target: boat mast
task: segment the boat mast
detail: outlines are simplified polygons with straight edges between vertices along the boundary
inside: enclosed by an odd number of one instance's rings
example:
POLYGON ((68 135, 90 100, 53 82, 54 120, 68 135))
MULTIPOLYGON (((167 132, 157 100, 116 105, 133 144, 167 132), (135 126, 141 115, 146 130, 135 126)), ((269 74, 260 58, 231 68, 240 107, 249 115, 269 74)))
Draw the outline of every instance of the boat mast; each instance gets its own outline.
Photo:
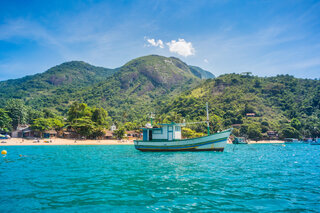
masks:
POLYGON ((151 123, 151 127, 153 124, 154 112, 153 114, 151 111, 150 115, 151 123))
POLYGON ((206 106, 207 118, 207 131, 208 137, 210 135, 209 122, 209 117, 208 106, 208 102, 206 102, 206 106))

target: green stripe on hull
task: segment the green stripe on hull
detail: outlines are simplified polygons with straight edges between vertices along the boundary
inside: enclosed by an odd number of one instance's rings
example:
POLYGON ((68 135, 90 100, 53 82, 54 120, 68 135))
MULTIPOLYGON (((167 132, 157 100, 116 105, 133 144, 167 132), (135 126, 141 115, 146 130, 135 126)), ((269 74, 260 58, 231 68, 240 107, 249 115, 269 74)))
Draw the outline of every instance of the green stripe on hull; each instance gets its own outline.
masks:
POLYGON ((208 151, 223 152, 224 150, 224 148, 217 148, 203 149, 199 149, 193 148, 191 149, 139 149, 140 151, 145 152, 165 152, 182 151, 208 151))

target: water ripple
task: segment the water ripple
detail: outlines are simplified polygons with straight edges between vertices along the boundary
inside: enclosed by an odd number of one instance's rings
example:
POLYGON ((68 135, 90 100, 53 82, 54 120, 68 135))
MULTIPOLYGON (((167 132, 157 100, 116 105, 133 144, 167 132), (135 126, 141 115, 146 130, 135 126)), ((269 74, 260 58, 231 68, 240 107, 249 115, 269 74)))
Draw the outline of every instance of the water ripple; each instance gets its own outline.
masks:
POLYGON ((8 155, 0 161, 0 183, 1 189, 0 206, 1 212, 85 212, 98 211, 135 212, 172 211, 231 212, 285 212, 289 211, 302 212, 320 212, 320 147, 307 145, 289 145, 285 147, 277 145, 249 145, 237 146, 229 145, 223 153, 206 152, 196 153, 191 152, 165 153, 144 153, 137 151, 131 146, 35 146, 7 147, 8 155))

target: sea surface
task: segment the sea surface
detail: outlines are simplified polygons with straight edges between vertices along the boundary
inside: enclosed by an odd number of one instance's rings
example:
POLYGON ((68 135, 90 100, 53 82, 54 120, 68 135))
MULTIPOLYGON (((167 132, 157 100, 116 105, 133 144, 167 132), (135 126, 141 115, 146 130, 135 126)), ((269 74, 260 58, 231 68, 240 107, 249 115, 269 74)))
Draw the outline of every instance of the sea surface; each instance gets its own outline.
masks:
POLYGON ((133 146, 126 145, 112 146, 103 145, 89 146, 14 146, 0 147, 8 152, 7 157, 0 157, 0 212, 154 212, 281 212, 320 212, 320 146, 313 146, 306 144, 256 144, 254 145, 228 145, 223 153, 207 152, 145 153, 135 150, 133 146))

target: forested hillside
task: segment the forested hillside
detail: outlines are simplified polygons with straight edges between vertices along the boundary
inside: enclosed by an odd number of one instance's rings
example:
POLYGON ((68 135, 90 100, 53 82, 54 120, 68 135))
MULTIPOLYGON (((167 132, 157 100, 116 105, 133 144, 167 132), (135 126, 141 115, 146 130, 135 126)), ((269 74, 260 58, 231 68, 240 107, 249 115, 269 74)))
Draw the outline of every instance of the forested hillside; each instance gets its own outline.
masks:
POLYGON ((107 109, 109 115, 118 121, 122 122, 135 121, 142 121, 152 111, 154 112, 169 99, 181 93, 182 92, 195 87, 201 82, 201 78, 193 73, 187 64, 176 58, 168 58, 160 56, 151 55, 135 59, 129 62, 119 69, 120 70, 106 81, 98 84, 88 90, 79 91, 79 96, 82 97, 82 101, 91 105, 98 104, 107 109))
POLYGON ((70 105, 75 101, 88 103, 93 106, 101 106, 108 110, 112 117, 120 122, 143 119, 146 111, 154 111, 159 107, 159 103, 196 86, 204 79, 210 78, 214 78, 213 74, 200 68, 188 65, 177 58, 171 57, 172 58, 154 55, 150 55, 132 60, 120 68, 114 69, 109 69, 93 66, 83 62, 68 62, 54 67, 43 73, 14 80, 0 82, 0 104, 4 105, 10 99, 21 99, 26 105, 38 110, 47 109, 51 110, 60 115, 65 115, 70 105))
MULTIPOLYGON (((268 131, 277 131, 280 137, 313 137, 320 136, 320 80, 298 79, 288 75, 283 75, 275 77, 268 77, 264 78, 247 75, 231 74, 227 74, 215 79, 211 79, 207 80, 197 87, 178 96, 167 104, 163 106, 159 113, 158 120, 173 121, 181 122, 184 118, 188 121, 194 121, 205 120, 205 103, 209 101, 211 120, 213 126, 212 130, 216 131, 231 127, 233 125, 235 134, 259 139, 266 135, 268 131)), ((194 126, 199 132, 203 126, 194 126)))
MULTIPOLYGON (((46 105, 47 99, 54 96, 67 96, 72 93, 106 79, 117 71, 117 69, 110 69, 93 66, 84 62, 76 61, 68 62, 51 68, 45 72, 38 74, 17 79, 4 81, 0 82, 0 104, 4 105, 9 98, 22 99, 26 104, 38 109, 46 105)), ((59 107, 59 103, 58 101, 54 107, 59 107)))
MULTIPOLYGON (((175 57, 170 58, 154 55, 134 59, 118 69, 108 69, 94 66, 81 62, 68 62, 52 68, 43 73, 15 80, 0 82, 0 102, 7 111, 18 106, 27 105, 28 117, 24 122, 32 123, 34 118, 44 115, 53 117, 50 113, 65 117, 71 105, 75 102, 87 104, 94 109, 103 107, 107 114, 113 121, 119 125, 127 124, 132 129, 145 124, 151 111, 156 113, 156 122, 195 122, 205 120, 205 102, 209 103, 212 131, 217 131, 228 128, 234 127, 234 134, 256 139, 267 138, 268 131, 273 131, 281 137, 313 137, 320 136, 320 80, 300 79, 287 75, 272 77, 258 77, 248 74, 226 74, 214 79, 214 75, 198 67, 190 66, 175 57), (19 99, 18 105, 12 99, 19 99)), ((198 132, 205 131, 204 125, 198 124, 189 127, 198 132)), ((17 126, 18 119, 11 126, 17 126)), ((6 117, 4 109, 1 116, 6 117)))

